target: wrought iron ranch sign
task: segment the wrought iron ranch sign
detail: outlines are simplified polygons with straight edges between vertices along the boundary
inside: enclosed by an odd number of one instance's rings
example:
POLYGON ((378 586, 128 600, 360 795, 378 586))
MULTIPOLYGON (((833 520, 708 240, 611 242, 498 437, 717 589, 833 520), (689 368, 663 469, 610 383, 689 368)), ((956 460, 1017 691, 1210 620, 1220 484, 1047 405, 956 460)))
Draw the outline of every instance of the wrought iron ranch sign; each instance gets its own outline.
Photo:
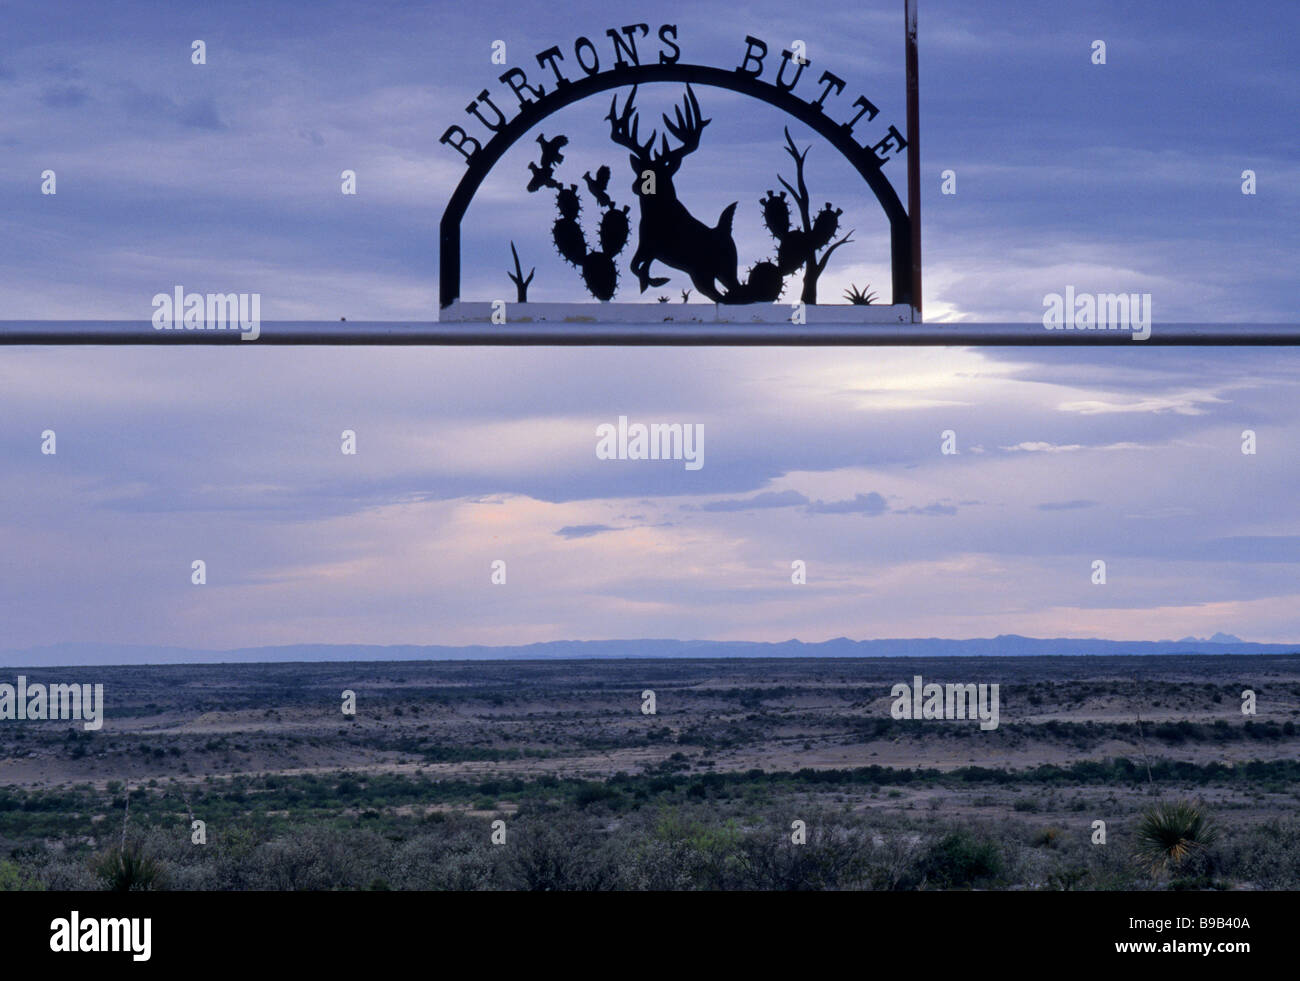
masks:
POLYGON ((748 33, 737 43, 734 63, 718 66, 686 62, 676 24, 628 24, 539 50, 525 66, 511 65, 467 104, 464 118, 446 127, 439 140, 466 168, 442 216, 440 231, 440 302, 443 321, 592 320, 608 321, 685 320, 788 322, 812 309, 836 322, 911 322, 919 305, 919 248, 915 192, 909 216, 882 168, 907 150, 909 170, 916 165, 914 23, 908 23, 909 122, 907 138, 894 124, 871 124, 881 111, 837 72, 808 58, 801 42, 786 47, 748 33), (810 151, 784 130, 787 167, 762 178, 763 186, 784 188, 753 195, 764 226, 774 242, 767 256, 740 257, 732 230, 739 200, 714 215, 701 214, 674 184, 675 177, 709 135, 709 89, 729 90, 773 106, 828 142, 865 182, 884 213, 889 229, 891 281, 888 304, 855 283, 828 309, 818 283, 835 251, 854 240, 841 207, 813 198, 804 169, 810 151), (515 242, 511 240, 513 298, 462 302, 462 221, 478 189, 509 149, 529 136, 534 158, 517 175, 520 195, 544 195, 555 201, 549 240, 572 272, 573 285, 601 304, 535 304, 527 296, 537 270, 525 274, 515 242), (592 125, 601 129, 615 155, 606 163, 581 173, 565 164, 568 135, 538 125, 561 109, 592 98, 592 125), (680 85, 674 109, 649 124, 638 100, 639 87, 654 83, 680 85), (684 301, 693 295, 717 305, 678 307, 666 318, 660 288, 672 282, 684 301), (611 305, 602 302, 634 292, 640 303, 611 305))

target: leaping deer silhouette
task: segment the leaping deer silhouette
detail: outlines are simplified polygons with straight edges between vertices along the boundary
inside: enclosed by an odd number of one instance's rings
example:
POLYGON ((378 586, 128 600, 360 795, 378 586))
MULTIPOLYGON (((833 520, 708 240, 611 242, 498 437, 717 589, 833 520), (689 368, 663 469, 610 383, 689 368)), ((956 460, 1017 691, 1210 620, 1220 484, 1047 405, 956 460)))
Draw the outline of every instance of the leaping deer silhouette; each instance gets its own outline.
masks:
POLYGON ((685 157, 699 148, 701 133, 711 120, 702 117, 699 104, 689 84, 682 105, 674 108, 675 120, 662 116, 667 133, 661 137, 660 149, 654 150, 656 131, 652 130, 645 144, 638 142, 638 117, 634 102, 637 90, 634 85, 620 113, 614 96, 608 117, 613 142, 632 151, 628 157, 635 175, 632 187, 640 202, 638 245, 629 267, 639 280, 640 291, 666 284, 669 278, 651 276, 650 265, 657 260, 688 275, 697 290, 716 302, 725 300, 715 284, 720 283, 729 294, 742 289, 737 278, 737 250, 731 233, 736 201, 724 208, 715 227, 710 228, 694 217, 678 199, 672 180, 685 157), (669 149, 668 133, 681 144, 675 149, 669 149))
MULTIPOLYGON (((813 220, 802 172, 807 150, 799 152, 786 129, 787 147, 797 166, 797 188, 777 177, 796 197, 803 228, 792 228, 784 191, 778 199, 770 193, 760 201, 764 222, 779 246, 775 259, 754 263, 743 282, 737 276, 737 250, 732 231, 737 201, 724 208, 713 228, 696 219, 677 197, 673 180, 685 157, 699 148, 702 131, 712 120, 703 118, 698 101, 689 83, 681 105, 674 107, 674 119, 663 113, 665 131, 656 149, 656 129, 643 144, 639 138, 635 85, 620 111, 615 94, 607 117, 612 142, 631 151, 629 159, 634 175, 632 189, 639 201, 638 243, 630 264, 642 291, 668 283, 669 277, 652 275, 651 267, 655 260, 687 274, 696 290, 714 302, 729 304, 774 302, 781 296, 785 278, 805 266, 804 302, 816 303, 816 282, 832 252, 852 239, 847 235, 832 245, 840 211, 828 205, 813 220), (669 135, 680 145, 670 149, 669 135)), ((597 250, 589 247, 580 223, 581 203, 577 184, 564 185, 554 176, 568 138, 538 136, 543 155, 540 164, 530 164, 529 192, 554 188, 560 216, 551 230, 558 252, 581 272, 589 291, 599 300, 610 300, 618 287, 615 260, 629 236, 628 205, 619 209, 607 191, 610 174, 608 166, 599 167, 595 176, 583 174, 588 190, 602 210, 597 250)))

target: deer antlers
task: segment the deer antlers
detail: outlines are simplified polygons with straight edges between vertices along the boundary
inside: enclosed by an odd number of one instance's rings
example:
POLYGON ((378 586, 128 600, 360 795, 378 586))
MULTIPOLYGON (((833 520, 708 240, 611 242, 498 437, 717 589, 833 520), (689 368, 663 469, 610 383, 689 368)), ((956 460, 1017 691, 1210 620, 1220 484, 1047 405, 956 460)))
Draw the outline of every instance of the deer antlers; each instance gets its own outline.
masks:
POLYGON ((710 123, 712 119, 703 119, 698 101, 688 83, 686 96, 682 107, 675 107, 676 124, 664 114, 663 119, 665 127, 682 145, 675 150, 669 151, 666 135, 662 139, 660 158, 671 163, 675 166, 680 163, 681 159, 698 148, 703 128, 710 123), (683 106, 686 112, 684 117, 682 110, 683 106))
POLYGON ((606 118, 611 124, 611 139, 615 144, 633 151, 638 157, 648 158, 656 135, 653 129, 649 139, 644 145, 637 142, 638 130, 638 119, 634 105, 637 87, 633 86, 621 115, 617 111, 617 94, 612 98, 610 112, 606 118))
POLYGON ((688 83, 687 93, 682 105, 674 109, 675 121, 664 114, 662 118, 666 129, 682 146, 669 150, 668 135, 661 136, 661 148, 656 154, 652 151, 657 131, 652 129, 649 139, 643 144, 638 141, 638 118, 634 103, 637 87, 633 86, 621 114, 617 109, 617 95, 612 99, 610 112, 605 118, 611 122, 611 138, 614 143, 633 151, 639 158, 666 163, 674 170, 685 156, 698 148, 703 128, 710 123, 712 119, 703 119, 698 101, 688 83))

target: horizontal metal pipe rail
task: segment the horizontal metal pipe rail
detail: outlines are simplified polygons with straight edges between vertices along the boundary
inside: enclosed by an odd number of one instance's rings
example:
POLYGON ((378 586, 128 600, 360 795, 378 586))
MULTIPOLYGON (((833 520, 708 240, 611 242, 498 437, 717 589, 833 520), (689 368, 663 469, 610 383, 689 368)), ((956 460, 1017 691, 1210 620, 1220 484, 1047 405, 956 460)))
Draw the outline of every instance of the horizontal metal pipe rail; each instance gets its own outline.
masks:
POLYGON ((593 323, 505 324, 418 322, 263 322, 257 340, 245 340, 239 330, 155 329, 149 321, 31 321, 0 321, 0 345, 237 345, 252 348, 258 345, 409 345, 690 346, 1118 346, 1300 345, 1300 323, 1154 324, 1149 338, 1140 341, 1127 331, 1108 329, 1046 329, 1041 323, 863 324, 755 325, 749 324, 593 323))

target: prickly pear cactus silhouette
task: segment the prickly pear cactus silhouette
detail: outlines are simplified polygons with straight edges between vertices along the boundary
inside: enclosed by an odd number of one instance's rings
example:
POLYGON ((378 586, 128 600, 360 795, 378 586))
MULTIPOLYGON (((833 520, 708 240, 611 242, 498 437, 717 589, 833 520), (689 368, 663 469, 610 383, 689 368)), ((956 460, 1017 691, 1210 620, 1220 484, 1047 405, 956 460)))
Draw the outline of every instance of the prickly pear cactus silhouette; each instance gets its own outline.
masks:
POLYGON ((804 275, 801 299, 806 304, 817 304, 817 283, 834 251, 842 245, 851 242, 852 230, 838 241, 832 242, 839 229, 839 218, 843 211, 827 203, 814 217, 810 210, 810 196, 804 177, 804 163, 809 150, 798 151, 787 128, 785 134, 787 143, 786 150, 795 161, 797 189, 778 174, 778 180, 787 189, 778 195, 769 190, 760 202, 764 224, 777 242, 776 271, 782 276, 791 275, 803 267, 804 275), (794 225, 787 190, 798 208, 799 225, 794 225))
POLYGON ((545 151, 540 165, 529 164, 533 177, 528 188, 530 192, 546 187, 557 188, 556 203, 558 215, 552 226, 552 238, 559 255, 579 271, 588 291, 599 301, 611 300, 617 290, 619 277, 615 259, 627 244, 630 228, 627 205, 619 209, 605 188, 609 178, 608 168, 600 168, 597 179, 584 174, 588 189, 601 212, 597 232, 597 248, 591 249, 581 223, 582 201, 576 183, 565 186, 554 179, 554 167, 563 160, 562 155, 554 154, 548 159, 545 151))
POLYGON ((618 289, 618 268, 613 261, 626 244, 631 226, 627 216, 628 206, 618 209, 611 200, 608 208, 602 208, 597 238, 600 248, 592 249, 587 244, 587 235, 581 228, 582 200, 578 195, 578 184, 572 184, 557 191, 554 204, 561 214, 551 227, 551 236, 560 255, 580 272, 588 292, 598 300, 611 300, 618 289))
POLYGON ((745 279, 727 293, 724 302, 736 304, 775 302, 780 296, 784 287, 784 277, 774 262, 765 260, 757 263, 748 270, 745 279))

